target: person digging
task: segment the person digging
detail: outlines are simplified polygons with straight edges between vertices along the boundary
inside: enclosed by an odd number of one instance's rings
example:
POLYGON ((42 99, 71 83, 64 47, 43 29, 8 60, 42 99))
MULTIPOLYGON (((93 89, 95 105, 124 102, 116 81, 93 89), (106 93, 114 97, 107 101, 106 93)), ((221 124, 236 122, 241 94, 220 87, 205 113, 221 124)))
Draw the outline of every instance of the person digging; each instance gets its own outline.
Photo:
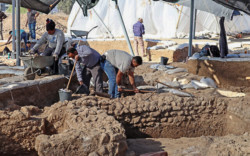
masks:
POLYGON ((76 48, 72 48, 74 47, 68 49, 67 52, 68 57, 74 59, 74 61, 78 61, 76 63, 75 71, 76 69, 77 77, 78 80, 81 88, 87 88, 87 90, 85 89, 83 89, 83 92, 85 92, 85 94, 89 94, 89 90, 91 77, 93 77, 94 85, 94 91, 102 93, 103 91, 103 83, 102 76, 103 72, 100 65, 100 61, 101 55, 95 50, 85 45, 81 45, 76 48))
POLYGON ((101 65, 104 71, 107 75, 109 80, 109 90, 108 92, 112 99, 113 98, 119 98, 120 96, 120 92, 124 91, 123 90, 121 86, 121 82, 123 74, 128 73, 129 80, 132 86, 135 93, 138 93, 139 91, 135 84, 134 75, 134 69, 143 63, 142 58, 139 56, 134 56, 134 57, 127 53, 127 52, 119 50, 108 50, 103 56, 103 60, 101 61, 101 65), (116 69, 118 69, 118 72, 116 72, 116 69))

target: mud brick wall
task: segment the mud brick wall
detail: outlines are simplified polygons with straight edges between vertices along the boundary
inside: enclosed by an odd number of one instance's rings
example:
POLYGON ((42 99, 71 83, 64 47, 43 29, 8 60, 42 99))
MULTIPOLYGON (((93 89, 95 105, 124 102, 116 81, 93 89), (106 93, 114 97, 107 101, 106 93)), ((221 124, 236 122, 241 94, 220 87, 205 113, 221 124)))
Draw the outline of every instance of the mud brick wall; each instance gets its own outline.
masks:
POLYGON ((211 98, 183 98, 175 96, 170 96, 170 94, 167 94, 159 96, 155 95, 150 100, 146 100, 148 95, 137 94, 135 98, 131 97, 127 97, 124 99, 119 100, 115 100, 110 103, 104 100, 102 101, 98 101, 98 104, 101 109, 106 110, 108 114, 113 116, 125 126, 127 137, 152 137, 157 138, 168 137, 172 138, 187 137, 195 137, 205 135, 224 135, 225 114, 226 114, 227 103, 221 99, 211 98))

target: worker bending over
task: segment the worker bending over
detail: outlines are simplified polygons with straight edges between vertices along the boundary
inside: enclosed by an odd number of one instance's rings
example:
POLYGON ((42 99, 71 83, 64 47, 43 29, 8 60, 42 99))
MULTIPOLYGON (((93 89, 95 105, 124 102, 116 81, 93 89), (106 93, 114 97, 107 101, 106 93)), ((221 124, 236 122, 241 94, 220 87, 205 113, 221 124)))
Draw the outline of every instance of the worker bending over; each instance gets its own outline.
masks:
POLYGON ((103 83, 102 76, 103 72, 100 65, 100 61, 101 55, 95 50, 85 45, 79 45, 81 46, 77 46, 77 48, 69 48, 67 51, 68 56, 76 61, 77 61, 76 66, 76 71, 78 80, 80 84, 81 85, 85 84, 88 88, 89 89, 91 77, 93 77, 95 91, 99 92, 103 92, 103 83))
POLYGON ((109 50, 103 55, 104 59, 101 63, 101 65, 103 69, 107 75, 109 80, 109 91, 108 93, 110 94, 111 98, 119 98, 120 96, 120 92, 122 91, 121 82, 123 74, 128 73, 129 79, 130 82, 133 88, 136 93, 139 92, 135 84, 134 75, 134 68, 142 64, 142 59, 140 56, 136 56, 134 57, 127 53, 127 52, 119 50, 109 50), (116 72, 116 69, 118 69, 118 72, 116 72))

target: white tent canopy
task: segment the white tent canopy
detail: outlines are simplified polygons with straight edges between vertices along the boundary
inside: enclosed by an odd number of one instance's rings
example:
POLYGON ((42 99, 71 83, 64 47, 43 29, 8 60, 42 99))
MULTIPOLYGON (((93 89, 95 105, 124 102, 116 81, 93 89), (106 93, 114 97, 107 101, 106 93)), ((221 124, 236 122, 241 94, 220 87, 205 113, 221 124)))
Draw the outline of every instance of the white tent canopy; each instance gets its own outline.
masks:
MULTIPOLYGON (((183 7, 182 11, 180 14, 181 6, 176 5, 164 2, 156 2, 149 0, 127 0, 125 1, 118 1, 119 5, 129 36, 132 37, 133 33, 132 29, 133 25, 137 20, 140 17, 144 19, 144 24, 146 33, 144 38, 174 38, 183 34, 189 34, 189 17, 190 11, 188 7, 183 7), (180 20, 178 25, 178 29, 176 29, 177 23, 180 15, 180 20)), ((86 31, 90 30, 94 26, 98 25, 98 29, 96 29, 89 34, 89 38, 105 38, 109 37, 109 36, 105 28, 98 19, 98 18, 91 9, 88 12, 88 17, 84 17, 82 11, 77 3, 75 3, 69 17, 68 24, 68 33, 70 33, 70 30, 81 30, 86 31)), ((115 2, 111 0, 106 0, 104 1, 100 1, 94 8, 99 15, 102 19, 115 38, 119 38, 124 36, 120 23, 117 10, 115 8, 115 2)), ((219 33, 220 29, 218 24, 219 18, 212 14, 201 11, 197 12, 196 32, 212 32, 219 33)), ((229 33, 246 32, 250 32, 250 19, 248 15, 244 14, 241 16, 235 16, 232 21, 226 21, 225 24, 226 31, 229 33)))

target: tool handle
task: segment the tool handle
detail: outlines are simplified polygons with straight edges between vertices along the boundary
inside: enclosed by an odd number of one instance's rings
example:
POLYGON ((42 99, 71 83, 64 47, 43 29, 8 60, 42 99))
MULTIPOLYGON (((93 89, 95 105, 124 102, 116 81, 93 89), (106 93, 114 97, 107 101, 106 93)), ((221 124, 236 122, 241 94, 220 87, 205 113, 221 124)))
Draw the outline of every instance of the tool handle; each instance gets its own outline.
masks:
POLYGON ((66 90, 67 89, 68 90, 70 84, 73 74, 77 61, 75 59, 75 62, 73 68, 71 72, 70 78, 68 82, 66 90))
MULTIPOLYGON (((144 93, 153 93, 154 91, 140 90, 139 91, 139 92, 144 93)), ((134 90, 128 89, 123 89, 124 92, 134 92, 134 90)))
POLYGON ((156 82, 170 88, 178 88, 179 90, 179 87, 173 87, 164 83, 159 81, 154 81, 156 82))

